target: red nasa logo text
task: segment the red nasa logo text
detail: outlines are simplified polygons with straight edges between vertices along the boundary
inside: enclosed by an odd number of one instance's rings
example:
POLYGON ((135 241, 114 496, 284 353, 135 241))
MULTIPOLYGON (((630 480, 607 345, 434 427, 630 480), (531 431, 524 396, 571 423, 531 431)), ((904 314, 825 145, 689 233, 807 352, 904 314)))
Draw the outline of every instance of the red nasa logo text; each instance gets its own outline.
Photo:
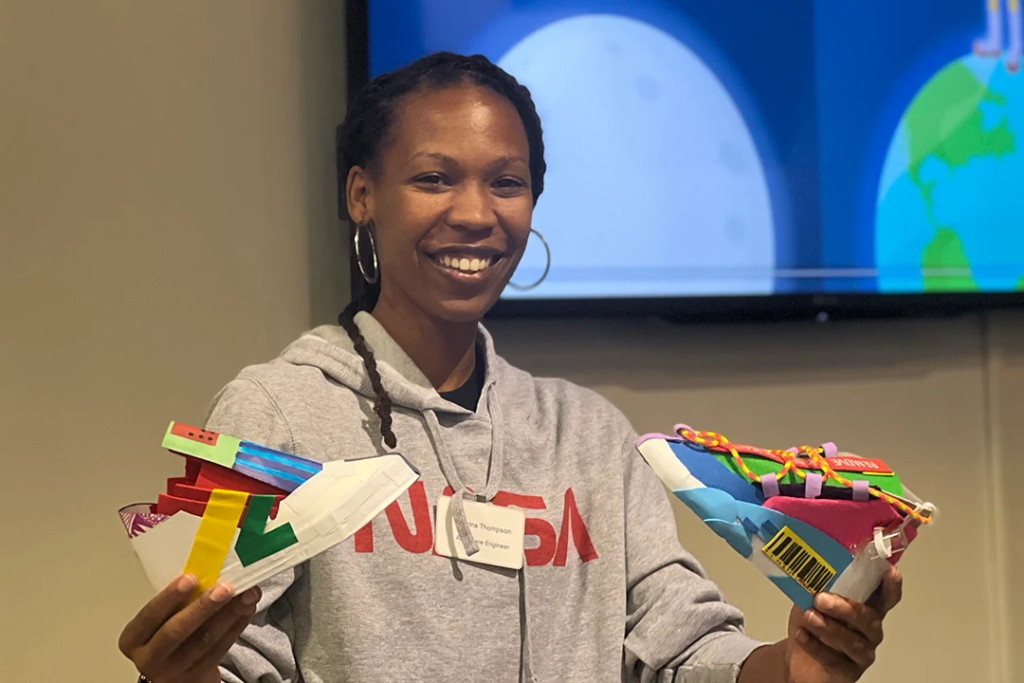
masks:
MULTIPOLYGON (((553 525, 543 518, 526 516, 525 531, 527 538, 525 557, 527 566, 567 566, 570 541, 581 562, 586 563, 599 557, 577 506, 572 488, 567 488, 563 496, 560 528, 557 532, 553 525), (537 540, 531 542, 530 536, 537 540)), ((432 552, 434 543, 431 507, 422 481, 418 481, 407 491, 412 512, 412 526, 396 500, 386 508, 385 515, 395 541, 404 550, 411 553, 432 552)), ((520 508, 527 511, 548 509, 544 497, 499 491, 492 501, 494 505, 520 508)), ((369 523, 354 535, 356 553, 374 553, 374 527, 369 523)), ((451 487, 446 487, 443 495, 452 495, 451 487)))

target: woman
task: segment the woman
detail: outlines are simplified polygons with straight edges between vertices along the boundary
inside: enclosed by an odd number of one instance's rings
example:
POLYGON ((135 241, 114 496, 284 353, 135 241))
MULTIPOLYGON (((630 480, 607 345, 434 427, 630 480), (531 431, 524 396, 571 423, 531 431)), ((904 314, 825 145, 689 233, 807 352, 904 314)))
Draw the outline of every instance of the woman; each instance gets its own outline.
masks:
MULTIPOLYGON (((304 335, 270 363, 244 369, 217 397, 208 424, 213 429, 321 461, 399 451, 423 474, 400 510, 393 507, 353 539, 239 597, 222 585, 182 610, 195 579, 183 577, 149 602, 124 630, 120 647, 142 673, 158 683, 487 680, 492 681, 781 681, 807 683, 855 681, 873 660, 884 614, 900 599, 900 581, 894 570, 869 606, 823 597, 815 612, 792 611, 786 641, 760 644, 742 634, 742 614, 727 603, 679 543, 665 490, 634 449, 635 434, 623 415, 596 394, 562 381, 536 379, 499 358, 480 321, 508 283, 525 249, 545 170, 540 122, 527 89, 484 58, 445 54, 435 54, 373 81, 350 112, 339 138, 339 159, 363 277, 380 288, 342 313, 339 326, 324 326, 304 335), (431 508, 445 490, 462 498, 527 509, 525 566, 521 572, 434 555, 431 508)), ((473 530, 456 515, 463 539, 473 530)))

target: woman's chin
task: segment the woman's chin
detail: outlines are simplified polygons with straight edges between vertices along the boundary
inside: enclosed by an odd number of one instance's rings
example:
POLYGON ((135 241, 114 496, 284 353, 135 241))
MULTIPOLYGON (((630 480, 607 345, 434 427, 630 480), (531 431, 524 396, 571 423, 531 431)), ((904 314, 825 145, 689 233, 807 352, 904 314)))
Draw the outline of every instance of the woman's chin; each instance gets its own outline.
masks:
POLYGON ((478 322, 484 318, 500 297, 500 293, 476 296, 466 299, 453 299, 436 302, 437 308, 435 312, 438 317, 446 321, 454 323, 463 323, 478 322))

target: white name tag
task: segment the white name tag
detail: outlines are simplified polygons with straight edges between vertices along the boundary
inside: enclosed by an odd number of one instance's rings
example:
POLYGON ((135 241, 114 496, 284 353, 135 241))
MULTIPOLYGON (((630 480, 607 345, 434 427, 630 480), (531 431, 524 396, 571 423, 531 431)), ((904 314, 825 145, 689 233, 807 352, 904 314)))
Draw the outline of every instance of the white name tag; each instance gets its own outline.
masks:
POLYGON ((470 557, 466 552, 462 540, 458 535, 450 508, 451 496, 441 496, 438 501, 435 529, 435 551, 438 555, 517 570, 523 567, 525 535, 525 513, 521 510, 467 500, 463 501, 467 521, 479 548, 478 552, 470 557))

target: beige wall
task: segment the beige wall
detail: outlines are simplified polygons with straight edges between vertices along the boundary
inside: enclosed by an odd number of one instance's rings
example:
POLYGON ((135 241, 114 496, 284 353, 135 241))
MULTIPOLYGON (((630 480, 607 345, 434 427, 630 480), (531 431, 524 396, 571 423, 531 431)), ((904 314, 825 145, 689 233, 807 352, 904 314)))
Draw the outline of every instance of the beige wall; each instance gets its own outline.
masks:
POLYGON ((313 321, 330 321, 347 299, 347 268, 336 211, 333 169, 334 125, 343 118, 345 96, 344 4, 337 2, 264 2, 216 0, 61 2, 6 0, 0 3, 0 224, 3 237, 0 300, 0 398, 5 439, 0 447, 5 507, 0 529, 14 544, 2 547, 1 681, 71 680, 112 682, 133 680, 132 669, 115 650, 118 631, 146 596, 146 584, 124 539, 115 511, 125 504, 149 497, 155 483, 181 466, 158 448, 168 419, 200 420, 214 391, 246 364, 266 359, 313 321))
MULTIPOLYGON (((199 420, 211 394, 244 364, 265 360, 304 327, 331 319, 342 303, 347 275, 335 211, 331 152, 334 124, 342 117, 344 84, 342 3, 147 2, 47 3, 36 0, 7 0, 0 9, 0 411, 4 538, 0 680, 132 681, 132 668, 115 652, 116 633, 148 593, 114 512, 178 470, 155 444, 168 419, 199 420)), ((1024 438, 1024 361, 1024 317, 1009 314, 992 319, 846 324, 671 327, 651 322, 505 322, 493 324, 501 352, 539 374, 562 375, 596 388, 622 407, 640 430, 663 430, 680 420, 768 446, 833 439, 846 449, 893 462, 915 490, 942 505, 942 522, 925 533, 906 559, 907 598, 889 622, 889 641, 868 681, 1017 681, 1024 668, 1009 672, 1011 643, 1024 642, 1024 593, 1008 581, 1024 569, 1024 540, 1009 524, 1024 512, 1008 482, 1024 473, 1013 446, 1024 438), (1000 534, 1013 542, 994 548, 1000 534)), ((749 616, 750 631, 760 638, 780 637, 788 607, 782 597, 682 509, 680 536, 749 616)))

